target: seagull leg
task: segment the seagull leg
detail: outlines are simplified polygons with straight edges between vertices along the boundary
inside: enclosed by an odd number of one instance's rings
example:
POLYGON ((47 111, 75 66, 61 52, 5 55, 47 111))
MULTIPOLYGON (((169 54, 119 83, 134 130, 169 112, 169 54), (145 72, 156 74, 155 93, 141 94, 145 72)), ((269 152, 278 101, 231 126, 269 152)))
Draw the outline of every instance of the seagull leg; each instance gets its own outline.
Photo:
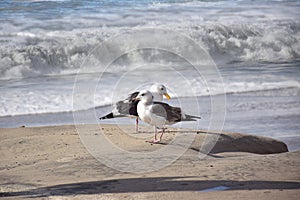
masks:
POLYGON ((157 128, 158 127, 154 126, 154 133, 155 131, 154 139, 152 143, 158 143, 162 140, 158 139, 157 138, 157 128))
POLYGON ((165 128, 162 128, 162 132, 159 140, 161 141, 164 133, 165 132, 165 128))
POLYGON ((136 133, 140 132, 139 131, 138 125, 139 121, 138 116, 136 119, 136 133))
POLYGON ((146 141, 147 142, 155 144, 156 143, 158 143, 162 140, 158 139, 157 138, 157 129, 155 125, 154 127, 154 140, 146 141))

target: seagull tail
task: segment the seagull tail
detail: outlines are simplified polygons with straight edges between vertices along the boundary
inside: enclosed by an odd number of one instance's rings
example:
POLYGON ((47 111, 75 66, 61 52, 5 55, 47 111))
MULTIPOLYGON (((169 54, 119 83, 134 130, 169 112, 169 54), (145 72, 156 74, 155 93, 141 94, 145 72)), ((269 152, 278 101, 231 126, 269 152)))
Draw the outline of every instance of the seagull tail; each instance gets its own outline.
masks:
POLYGON ((184 121, 196 121, 196 119, 201 119, 201 117, 197 116, 189 115, 185 114, 185 118, 184 121))
POLYGON ((101 120, 114 118, 125 117, 125 115, 116 115, 112 112, 104 116, 99 118, 101 120))
POLYGON ((114 114, 112 112, 104 116, 99 118, 101 120, 107 119, 114 118, 114 114))

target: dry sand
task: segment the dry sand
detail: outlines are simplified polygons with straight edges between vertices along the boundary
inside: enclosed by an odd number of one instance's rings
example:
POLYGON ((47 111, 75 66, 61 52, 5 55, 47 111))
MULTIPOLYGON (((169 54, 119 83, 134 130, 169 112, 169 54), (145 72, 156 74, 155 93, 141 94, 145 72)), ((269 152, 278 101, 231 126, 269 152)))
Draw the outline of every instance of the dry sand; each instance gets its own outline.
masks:
MULTIPOLYGON (((300 193, 300 152, 287 152, 286 144, 270 138, 236 133, 205 133, 205 131, 191 132, 184 130, 178 131, 174 129, 165 134, 164 143, 153 145, 144 142, 145 137, 152 137, 149 127, 142 127, 143 133, 135 134, 132 126, 103 125, 100 129, 97 125, 81 125, 80 129, 95 137, 101 137, 100 130, 104 131, 106 137, 110 139, 113 144, 128 151, 137 152, 154 152, 160 149, 171 145, 176 146, 173 139, 179 135, 195 135, 194 141, 181 157, 170 165, 159 170, 145 173, 125 173, 106 166, 93 157, 83 145, 77 131, 74 126, 60 126, 27 128, 0 129, 0 199, 21 199, 25 198, 50 199, 211 199, 299 199, 300 193), (209 155, 199 158, 199 148, 207 136, 213 136, 218 134, 218 141, 209 155), (222 191, 204 191, 211 188, 218 188, 222 191)), ((141 159, 141 165, 146 164, 141 159)))

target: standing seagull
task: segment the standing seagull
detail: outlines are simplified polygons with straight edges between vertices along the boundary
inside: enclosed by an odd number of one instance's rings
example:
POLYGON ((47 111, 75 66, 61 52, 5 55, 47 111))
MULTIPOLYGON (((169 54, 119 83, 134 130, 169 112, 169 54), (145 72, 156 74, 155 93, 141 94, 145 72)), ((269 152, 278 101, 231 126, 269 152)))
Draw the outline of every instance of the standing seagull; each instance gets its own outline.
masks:
POLYGON ((146 90, 143 90, 137 95, 136 100, 139 100, 137 107, 137 112, 140 119, 149 124, 154 126, 154 140, 148 141, 146 142, 155 143, 159 143, 162 139, 163 133, 164 135, 165 125, 171 125, 181 121, 196 121, 196 119, 201 119, 200 117, 184 114, 181 109, 182 108, 177 107, 173 107, 165 103, 161 102, 153 102, 153 96, 151 92, 146 90), (157 139, 157 128, 161 128, 163 130, 161 135, 159 139, 157 139))
MULTIPOLYGON (((136 97, 138 96, 139 92, 135 92, 131 94, 125 100, 117 102, 114 106, 115 107, 112 112, 104 116, 99 118, 101 120, 113 118, 131 116, 136 117, 136 132, 138 132, 138 122, 139 122, 137 110, 138 101, 136 101, 136 97)), ((170 97, 165 86, 161 84, 153 84, 150 89, 156 101, 162 101, 163 99, 163 95, 168 99, 170 99, 170 97)))

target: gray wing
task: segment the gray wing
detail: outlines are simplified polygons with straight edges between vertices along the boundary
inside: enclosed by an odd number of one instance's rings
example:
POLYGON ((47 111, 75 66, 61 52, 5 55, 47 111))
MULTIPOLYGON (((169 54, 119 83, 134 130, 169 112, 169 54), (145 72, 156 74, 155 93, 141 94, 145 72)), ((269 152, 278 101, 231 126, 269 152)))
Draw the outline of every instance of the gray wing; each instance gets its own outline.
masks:
POLYGON ((129 114, 129 104, 131 103, 124 101, 120 101, 116 103, 116 110, 120 113, 118 114, 127 115, 129 114))
POLYGON ((159 116, 166 118, 167 121, 172 123, 181 121, 182 113, 180 108, 178 107, 173 107, 165 103, 161 102, 153 102, 152 111, 154 113, 159 116))
POLYGON ((136 100, 135 99, 139 93, 140 92, 135 92, 131 94, 125 99, 125 100, 117 102, 115 106, 117 111, 122 115, 131 115, 138 116, 137 111, 137 107, 138 101, 136 100))
POLYGON ((119 113, 123 115, 131 115, 138 116, 137 111, 137 107, 138 101, 130 102, 124 101, 120 101, 116 103, 116 108, 119 113))
POLYGON ((136 96, 140 93, 139 92, 135 92, 131 94, 123 101, 119 101, 114 105, 115 107, 115 109, 110 113, 102 117, 100 117, 100 120, 117 117, 122 117, 130 115, 134 116, 138 116, 137 109, 137 105, 139 101, 135 100, 136 96))

